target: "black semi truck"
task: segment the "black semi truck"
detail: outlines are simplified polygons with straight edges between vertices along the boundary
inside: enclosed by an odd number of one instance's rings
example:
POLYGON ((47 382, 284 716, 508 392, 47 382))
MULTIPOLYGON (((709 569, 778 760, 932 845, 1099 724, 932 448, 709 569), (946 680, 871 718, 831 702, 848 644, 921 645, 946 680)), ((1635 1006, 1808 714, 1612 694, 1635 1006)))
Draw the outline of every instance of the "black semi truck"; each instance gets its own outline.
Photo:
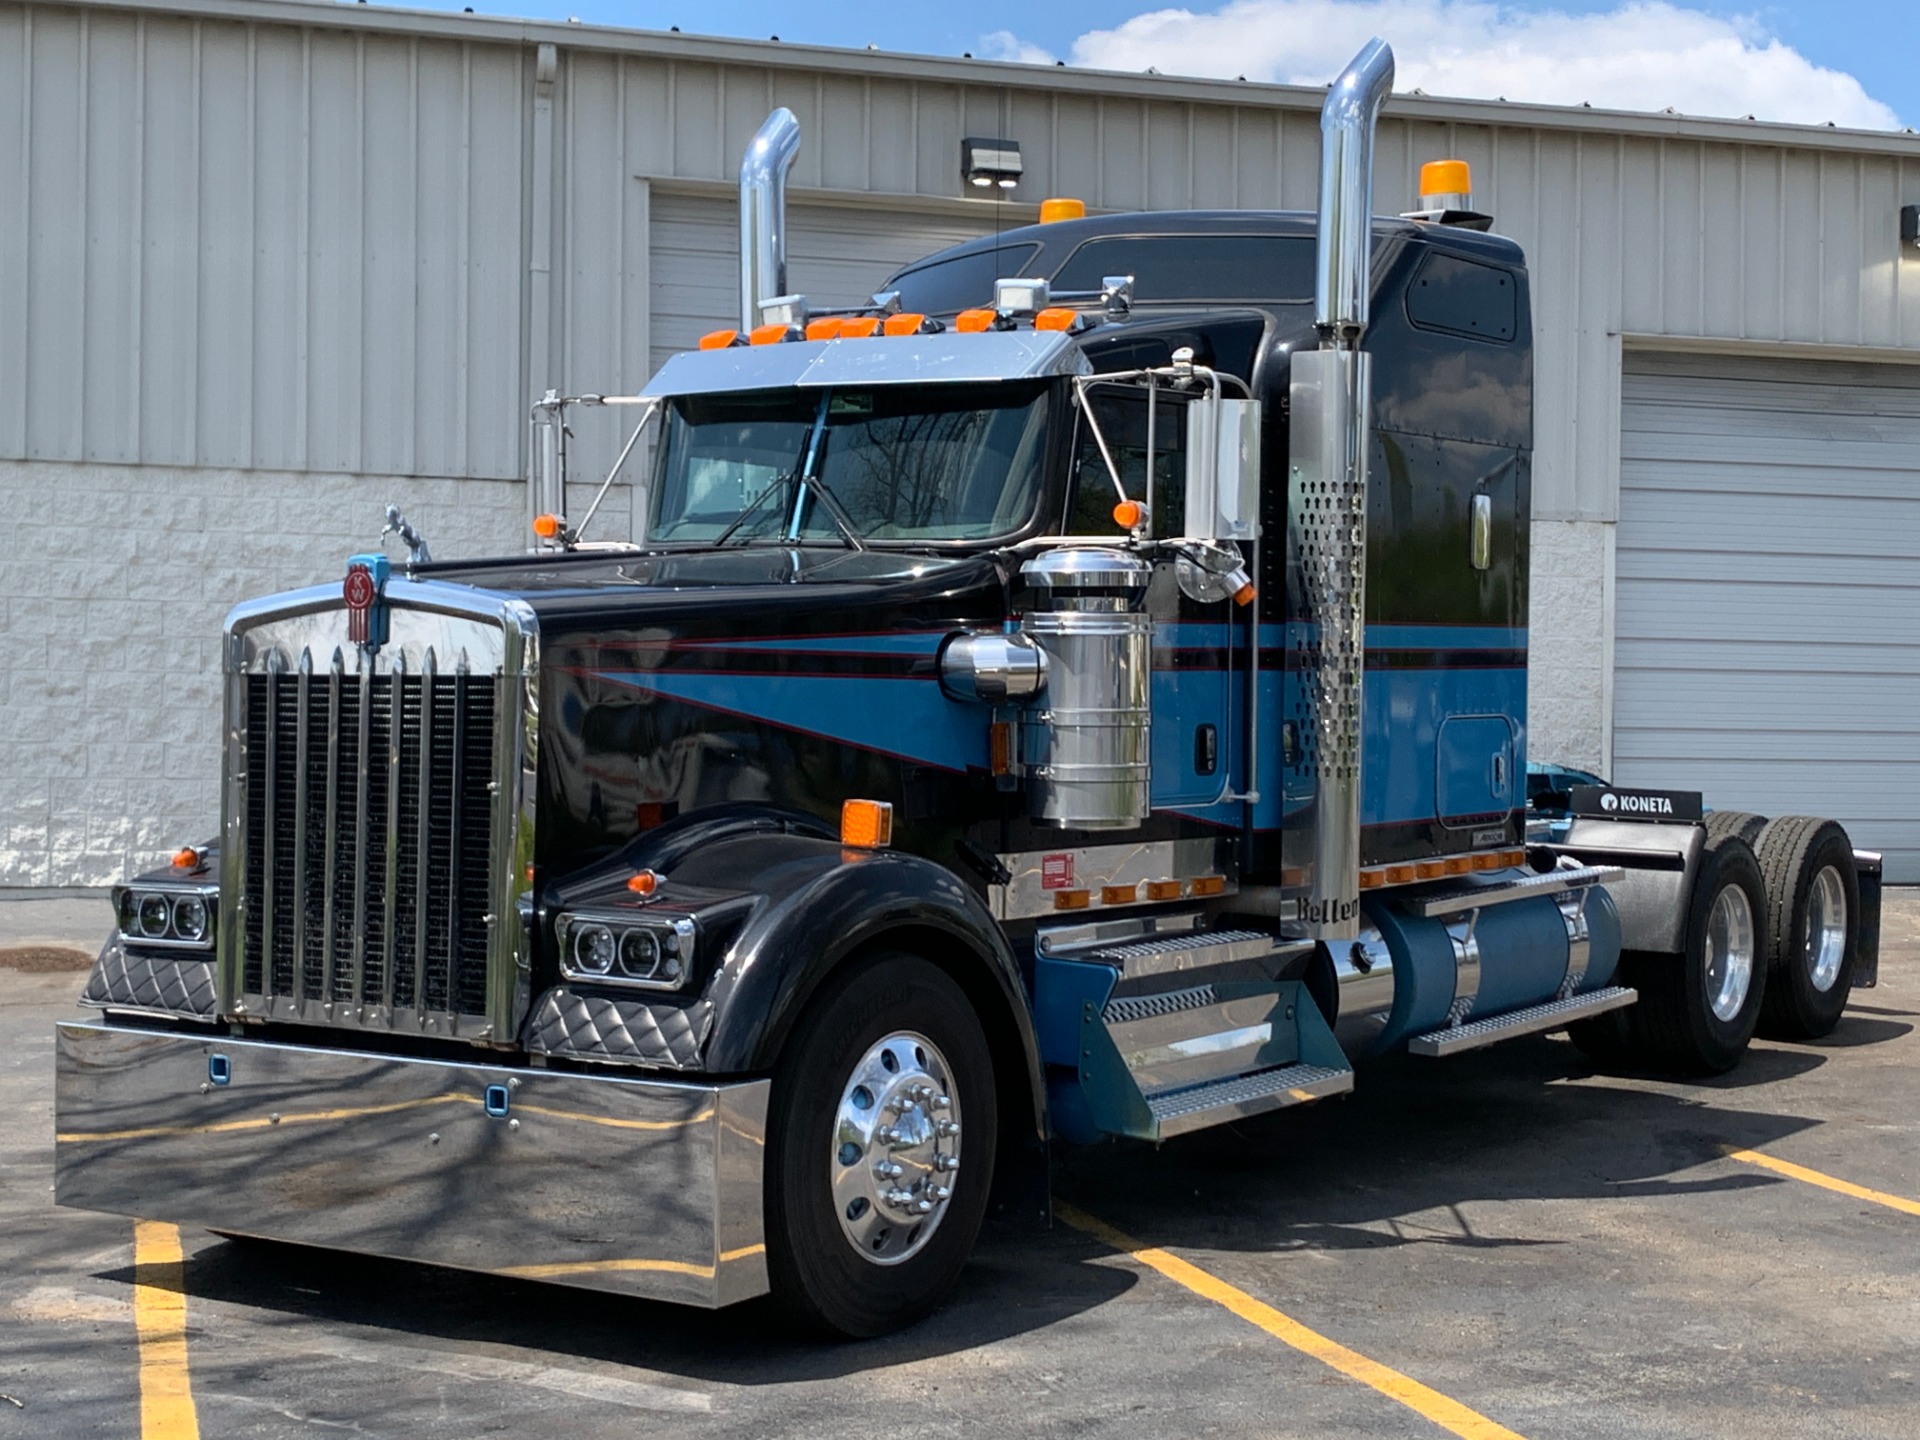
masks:
POLYGON ((1526 748, 1532 337, 1525 257, 1474 211, 1463 165, 1431 166, 1414 213, 1371 217, 1371 138, 1393 61, 1375 41, 1328 93, 1319 213, 1175 213, 1066 218, 956 248, 906 267, 867 306, 820 313, 786 290, 782 186, 799 128, 778 110, 742 163, 742 318, 666 363, 639 397, 548 397, 534 410, 533 550, 488 560, 352 557, 343 582, 240 604, 227 621, 220 836, 117 888, 115 924, 84 995, 101 1017, 59 1027, 59 1203, 715 1307, 770 1292, 815 1325, 862 1336, 910 1322, 953 1284, 993 1195, 1042 1195, 1048 1148, 1121 1136, 1149 1142, 1351 1090, 1357 1062, 1393 1048, 1433 1057, 1559 1028, 1600 1059, 1703 1072, 1735 1065, 1758 1025, 1797 1036, 1828 1031, 1876 954, 1878 867, 1827 820, 1701 813, 1698 796, 1589 787, 1551 830, 1529 825, 1526 748), (625 405, 648 440, 635 543, 599 543, 565 511, 567 418, 578 405, 625 405))

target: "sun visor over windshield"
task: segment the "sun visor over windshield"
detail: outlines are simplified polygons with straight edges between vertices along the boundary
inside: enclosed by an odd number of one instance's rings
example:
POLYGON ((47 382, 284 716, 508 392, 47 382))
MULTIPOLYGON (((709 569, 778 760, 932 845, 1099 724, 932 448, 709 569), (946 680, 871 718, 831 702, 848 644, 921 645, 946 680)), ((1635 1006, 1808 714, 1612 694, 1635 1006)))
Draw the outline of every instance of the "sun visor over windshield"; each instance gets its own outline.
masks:
POLYGON ((1062 331, 1007 330, 975 334, 951 333, 790 342, 678 353, 669 359, 643 390, 643 396, 658 397, 792 387, 872 386, 1032 379, 1092 372, 1078 345, 1062 331))

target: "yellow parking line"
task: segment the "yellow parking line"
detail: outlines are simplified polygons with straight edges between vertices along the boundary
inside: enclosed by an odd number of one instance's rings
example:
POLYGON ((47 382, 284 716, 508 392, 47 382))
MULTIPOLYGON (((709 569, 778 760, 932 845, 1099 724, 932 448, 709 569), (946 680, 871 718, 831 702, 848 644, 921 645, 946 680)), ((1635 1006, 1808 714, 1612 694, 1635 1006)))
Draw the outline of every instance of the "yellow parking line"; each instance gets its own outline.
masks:
POLYGON ((1069 1204, 1056 1200, 1053 1209, 1061 1219, 1193 1292, 1217 1304, 1298 1351, 1375 1390, 1465 1440, 1523 1440, 1516 1433, 1411 1378, 1366 1357, 1318 1333, 1215 1276, 1162 1249, 1150 1247, 1069 1204))
POLYGON ((197 1414, 191 1391, 185 1330, 186 1308, 182 1248, 177 1226, 138 1220, 135 1224, 135 1283, 133 1303, 139 1350, 142 1440, 199 1440, 197 1414))
POLYGON ((1884 1192, 1874 1190, 1753 1150, 1729 1148, 1725 1151, 1731 1159, 1763 1168, 1788 1177, 1858 1199, 1878 1204, 1911 1215, 1920 1216, 1920 1202, 1884 1192))

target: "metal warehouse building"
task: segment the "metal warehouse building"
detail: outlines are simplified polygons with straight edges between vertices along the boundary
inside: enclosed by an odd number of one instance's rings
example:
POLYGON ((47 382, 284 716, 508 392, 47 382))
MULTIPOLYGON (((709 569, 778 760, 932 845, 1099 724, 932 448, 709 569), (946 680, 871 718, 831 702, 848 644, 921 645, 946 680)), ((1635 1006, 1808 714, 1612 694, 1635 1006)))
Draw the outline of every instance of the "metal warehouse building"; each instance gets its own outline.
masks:
MULTIPOLYGON (((634 390, 663 357, 736 313, 734 178, 744 144, 774 104, 795 110, 805 135, 792 193, 793 285, 821 303, 864 296, 900 261, 1031 218, 1040 197, 1072 194, 1097 209, 1312 206, 1321 92, 266 0, 0 0, 0 486, 14 538, 0 571, 6 658, 0 673, 0 886, 98 885, 216 827, 219 621, 235 598, 338 576, 345 553, 372 547, 394 500, 445 556, 522 544, 527 405, 544 390, 634 390), (959 173, 965 136, 1017 139, 1027 168, 1015 201, 981 200, 959 173)), ((1889 878, 1920 882, 1920 249, 1901 251, 1899 210, 1920 198, 1920 138, 1896 135, 1399 96, 1387 107, 1375 209, 1408 209, 1423 159, 1472 161, 1479 204, 1531 254, 1537 353, 1530 754, 1605 769, 1624 782, 1702 787, 1719 806, 1833 814, 1888 857, 1889 878)), ((608 456, 612 434, 582 434, 587 466, 608 456)))

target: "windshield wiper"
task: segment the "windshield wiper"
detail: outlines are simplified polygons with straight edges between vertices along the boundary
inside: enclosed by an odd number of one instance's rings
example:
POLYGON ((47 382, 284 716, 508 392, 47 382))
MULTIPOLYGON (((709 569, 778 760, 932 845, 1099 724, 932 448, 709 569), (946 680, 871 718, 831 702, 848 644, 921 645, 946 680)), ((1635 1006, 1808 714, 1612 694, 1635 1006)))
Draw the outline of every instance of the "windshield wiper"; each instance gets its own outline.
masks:
POLYGON ((842 505, 822 480, 817 477, 801 479, 803 490, 810 490, 820 498, 848 546, 857 551, 863 551, 867 548, 842 505))
POLYGON ((711 543, 716 548, 722 547, 761 507, 768 497, 777 493, 786 493, 799 478, 796 473, 788 472, 775 477, 711 543))

